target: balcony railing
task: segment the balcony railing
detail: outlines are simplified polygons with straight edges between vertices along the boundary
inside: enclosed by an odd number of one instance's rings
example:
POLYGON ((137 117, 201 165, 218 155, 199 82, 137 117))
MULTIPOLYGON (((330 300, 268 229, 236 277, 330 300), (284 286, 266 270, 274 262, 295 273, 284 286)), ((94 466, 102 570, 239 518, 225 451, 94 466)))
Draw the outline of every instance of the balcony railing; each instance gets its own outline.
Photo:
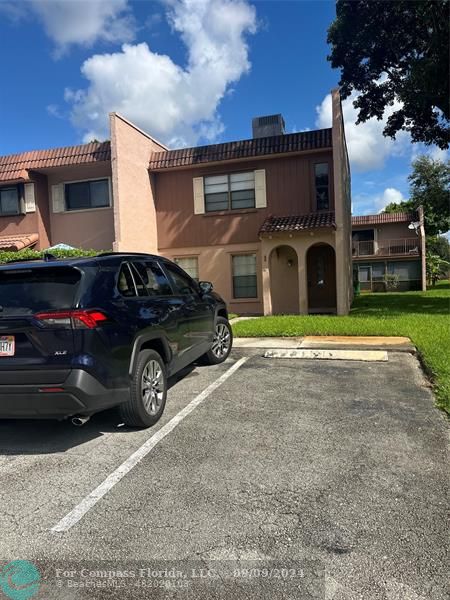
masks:
POLYGON ((376 241, 372 240, 366 241, 352 241, 352 253, 353 257, 384 256, 390 256, 407 255, 416 256, 420 254, 419 238, 415 237, 416 238, 405 238, 389 240, 382 240, 376 241))

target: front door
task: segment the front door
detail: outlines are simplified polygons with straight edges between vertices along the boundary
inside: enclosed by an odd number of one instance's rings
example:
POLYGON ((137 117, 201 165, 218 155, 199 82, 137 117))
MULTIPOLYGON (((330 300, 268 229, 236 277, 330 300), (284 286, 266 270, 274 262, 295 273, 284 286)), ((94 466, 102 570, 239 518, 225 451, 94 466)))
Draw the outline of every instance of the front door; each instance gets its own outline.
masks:
POLYGON ((335 254, 334 250, 329 244, 320 244, 312 246, 308 251, 307 256, 308 301, 309 312, 334 312, 336 309, 336 283, 335 254))

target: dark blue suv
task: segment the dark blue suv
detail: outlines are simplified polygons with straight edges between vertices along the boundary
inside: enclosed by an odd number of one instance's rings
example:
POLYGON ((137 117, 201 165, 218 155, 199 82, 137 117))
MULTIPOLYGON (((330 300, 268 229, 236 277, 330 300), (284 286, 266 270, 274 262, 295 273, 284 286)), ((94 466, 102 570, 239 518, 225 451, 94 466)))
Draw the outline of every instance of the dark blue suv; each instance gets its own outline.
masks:
POLYGON ((232 346, 232 333, 225 303, 213 290, 210 282, 198 283, 172 262, 159 256, 141 254, 111 253, 95 257, 57 260, 48 255, 43 261, 17 262, 0 267, 0 418, 71 418, 75 424, 81 424, 94 413, 113 406, 119 406, 123 421, 130 426, 146 427, 155 423, 163 413, 167 392, 167 378, 198 359, 210 365, 221 363, 228 357, 232 346))

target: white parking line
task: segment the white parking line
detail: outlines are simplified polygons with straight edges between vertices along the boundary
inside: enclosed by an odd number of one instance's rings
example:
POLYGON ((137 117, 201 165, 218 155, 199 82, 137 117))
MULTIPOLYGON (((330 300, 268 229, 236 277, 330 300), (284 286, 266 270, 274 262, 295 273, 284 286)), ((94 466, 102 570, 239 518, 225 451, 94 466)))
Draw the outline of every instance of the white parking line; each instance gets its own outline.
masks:
POLYGON ((156 433, 150 438, 112 473, 94 490, 88 495, 69 513, 58 522, 50 531, 56 533, 67 531, 83 518, 85 514, 123 478, 128 473, 164 438, 186 417, 248 360, 248 357, 242 357, 235 363, 230 368, 198 395, 183 409, 156 433))

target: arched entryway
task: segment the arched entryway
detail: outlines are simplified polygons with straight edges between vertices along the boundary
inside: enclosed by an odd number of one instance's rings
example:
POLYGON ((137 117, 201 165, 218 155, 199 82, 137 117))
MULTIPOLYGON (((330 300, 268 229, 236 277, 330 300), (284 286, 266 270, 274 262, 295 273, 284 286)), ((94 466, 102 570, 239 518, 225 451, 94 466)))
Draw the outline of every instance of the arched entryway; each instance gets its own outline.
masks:
POLYGON ((307 252, 307 271, 308 293, 308 311, 314 313, 331 313, 336 312, 336 264, 334 248, 328 244, 320 243, 310 247, 307 252))
POLYGON ((282 245, 273 249, 270 255, 270 284, 272 308, 272 314, 299 314, 299 295, 298 272, 298 259, 296 251, 291 247, 286 245, 282 245))

